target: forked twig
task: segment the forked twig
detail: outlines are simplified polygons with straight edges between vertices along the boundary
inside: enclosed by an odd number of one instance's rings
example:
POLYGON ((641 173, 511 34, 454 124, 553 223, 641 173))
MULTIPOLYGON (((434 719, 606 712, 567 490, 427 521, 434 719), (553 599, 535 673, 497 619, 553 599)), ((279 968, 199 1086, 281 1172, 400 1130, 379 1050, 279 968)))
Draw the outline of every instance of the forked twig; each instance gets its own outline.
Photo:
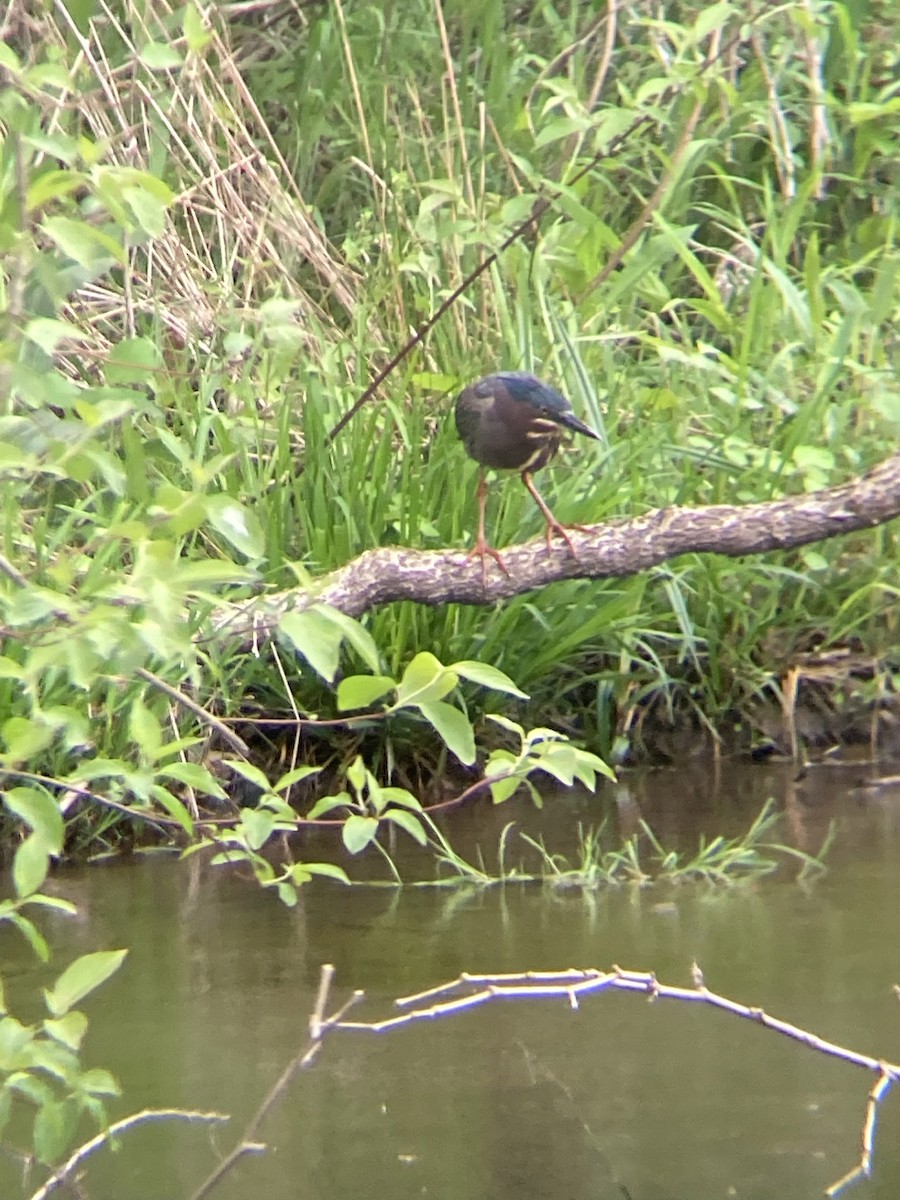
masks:
POLYGON ((296 1074, 311 1064, 317 1055, 325 1035, 333 1029, 340 1026, 343 1016, 364 994, 360 991, 355 992, 330 1018, 324 1015, 335 970, 332 964, 324 964, 321 969, 319 986, 314 1007, 309 1020, 309 1037, 304 1046, 284 1069, 253 1115, 237 1143, 193 1194, 190 1200, 203 1200, 240 1159, 249 1153, 260 1153, 266 1146, 257 1140, 259 1128, 270 1110, 281 1097, 296 1074))
POLYGON ((339 1020, 333 1024, 336 1029, 381 1033, 421 1021, 433 1020, 475 1008, 495 1000, 564 998, 576 1010, 582 997, 604 991, 626 991, 644 994, 652 1001, 670 999, 705 1004, 760 1025, 819 1052, 873 1072, 878 1078, 868 1097, 861 1137, 860 1162, 826 1190, 826 1197, 835 1197, 852 1184, 870 1176, 878 1106, 900 1077, 900 1066, 848 1049, 783 1020, 770 1016, 761 1008, 737 1002, 707 989, 701 969, 694 963, 691 970, 694 986, 689 988, 660 984, 654 973, 626 970, 614 965, 608 972, 594 969, 504 974, 462 974, 453 980, 395 1001, 397 1007, 407 1009, 402 1014, 371 1022, 339 1020))

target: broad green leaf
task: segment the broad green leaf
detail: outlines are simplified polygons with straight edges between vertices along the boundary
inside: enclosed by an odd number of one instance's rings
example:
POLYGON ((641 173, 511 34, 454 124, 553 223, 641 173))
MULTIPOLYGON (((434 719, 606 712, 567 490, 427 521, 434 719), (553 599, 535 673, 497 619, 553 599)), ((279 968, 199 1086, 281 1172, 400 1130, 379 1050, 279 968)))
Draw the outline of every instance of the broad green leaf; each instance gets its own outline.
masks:
POLYGON ((145 761, 154 762, 157 757, 162 744, 162 731, 159 721, 139 695, 132 703, 129 714, 128 726, 130 736, 140 751, 145 761))
POLYGON ((46 849, 52 853, 59 853, 62 848, 64 832, 64 823, 57 800, 41 789, 21 786, 8 789, 3 795, 3 801, 8 809, 29 825, 39 839, 43 841, 46 849))
POLYGON ((4 918, 17 929, 28 942, 36 956, 43 962, 47 962, 49 958, 49 947, 44 937, 31 920, 18 912, 12 912, 4 918))
POLYGON ((49 869, 50 856, 45 843, 42 838, 32 833, 20 844, 16 850, 13 862, 13 881, 16 894, 19 898, 27 897, 38 890, 44 881, 49 869))
POLYGON ((424 846, 427 842, 427 835, 422 823, 414 814, 403 809, 389 809, 385 814, 384 819, 392 822, 408 833, 419 844, 424 846))
POLYGON ((327 604, 317 603, 311 606, 313 610, 321 614, 338 628, 365 664, 374 674, 381 670, 381 661, 377 646, 371 635, 361 623, 327 604))
POLYGON ((204 794, 226 800, 227 794, 220 784, 207 768, 198 763, 186 762, 177 762, 158 768, 157 773, 159 777, 172 779, 188 786, 204 794))
POLYGON ((193 53, 198 53, 204 49, 211 39, 211 33, 206 29, 199 9, 193 0, 189 1, 184 10, 183 29, 188 48, 193 53))
POLYGON ((346 808, 351 802, 351 797, 347 792, 342 792, 335 795, 320 798, 306 815, 310 819, 317 819, 324 816, 338 808, 346 808))
POLYGON ((28 1052, 35 1039, 34 1030, 9 1016, 0 1019, 0 1071, 7 1072, 15 1070, 27 1065, 29 1058, 28 1052))
POLYGON ((245 809, 242 814, 240 828, 249 848, 254 851, 258 851, 268 840, 277 827, 277 817, 267 809, 260 808, 256 809, 245 809))
POLYGON ((49 1011, 55 1016, 61 1016, 66 1013, 117 971, 127 955, 127 950, 94 952, 84 955, 74 961, 62 974, 51 989, 45 991, 45 1000, 49 1011))
POLYGON ((359 709, 367 709, 376 701, 397 687, 396 681, 389 677, 377 675, 357 675, 344 678, 338 685, 336 696, 337 709, 344 712, 359 709))
POLYGON ((567 744, 554 743, 545 747, 533 757, 534 767, 546 772, 565 785, 571 786, 574 778, 576 763, 575 748, 567 744))
POLYGON ((166 228, 166 206, 146 188, 130 186, 122 188, 122 195, 140 229, 150 237, 161 237, 166 228))
POLYGON ((439 701, 457 686, 458 678, 450 669, 444 667, 433 654, 423 651, 416 655, 406 668, 397 690, 397 698, 392 708, 414 707, 432 701, 439 701))
POLYGON ((42 229, 55 243, 63 253, 93 274, 106 270, 111 263, 124 265, 126 258, 124 247, 107 233, 85 222, 62 216, 52 216, 42 222, 42 229))
POLYGON ((80 1089, 95 1096, 117 1096, 121 1094, 121 1090, 114 1076, 107 1070, 100 1068, 92 1068, 82 1073, 79 1081, 80 1089))
POLYGON ((296 865, 309 875, 316 875, 334 879, 345 884, 349 885, 350 881, 345 871, 339 865, 323 862, 315 862, 311 863, 305 862, 296 865))
POLYGON ((502 777, 491 782, 490 789, 493 803, 498 804, 503 802, 508 799, 516 792, 522 781, 521 778, 513 776, 511 777, 502 777))
POLYGON ((241 759, 228 758, 223 760, 229 768, 265 793, 270 793, 272 788, 265 774, 257 767, 241 759))
POLYGON ((382 798, 384 802, 404 806, 402 807, 416 811, 422 811, 422 807, 421 802, 406 789, 393 786, 387 786, 381 789, 382 798))
POLYGON ((467 717, 458 709, 440 700, 416 705, 422 714, 435 728, 446 745, 464 765, 471 765, 475 761, 476 753, 473 727, 467 717))
POLYGON ((510 694, 522 699, 529 699, 528 695, 519 689, 513 681, 503 672, 491 665, 471 660, 465 660, 454 663, 448 668, 463 678, 487 688, 510 694))
POLYGON ((347 850, 352 854, 358 854, 370 844, 376 836, 379 822, 374 818, 353 814, 344 822, 342 829, 342 840, 347 850))
POLYGON ((64 341, 84 342, 93 342, 93 336, 86 333, 77 326, 67 321, 49 318, 34 318, 25 325, 24 336, 51 357, 64 341))
POLYGON ((265 553, 265 541, 261 525, 255 514, 230 496, 220 494, 206 497, 206 508, 209 522, 218 533, 227 540, 232 547, 249 559, 262 559, 265 553))
POLYGON ((43 1027, 49 1036, 73 1051, 79 1051, 88 1026, 87 1017, 79 1011, 73 1011, 58 1019, 46 1019, 43 1023, 43 1027))
POLYGON ((176 48, 166 43, 154 42, 149 42, 144 45, 139 54, 140 61, 151 70, 179 69, 183 63, 182 57, 176 48))
POLYGON ((273 786, 272 790, 279 793, 287 790, 295 784, 309 777, 320 773, 323 768, 304 765, 296 768, 283 775, 273 786))
POLYGON ((173 819, 184 829, 190 839, 194 837, 194 820, 186 805, 166 788, 157 784, 152 784, 148 788, 146 798, 147 802, 154 801, 173 819))
POLYGON ((53 1100, 41 1106, 35 1116, 33 1130, 33 1139, 36 1156, 45 1165, 53 1165, 68 1148, 74 1137, 79 1115, 79 1106, 76 1098, 68 1097, 61 1100, 53 1100))
MULTIPOLYGON (((84 173, 74 169, 46 171, 34 178, 26 190, 26 204, 28 211, 32 213, 44 207, 49 201, 61 199, 84 186, 87 177, 84 173)), ((66 218, 48 218, 48 223, 53 222, 68 221, 69 225, 74 226, 79 224, 66 218)), ((78 230, 78 237, 84 238, 84 230, 78 230)), ((57 150, 59 159, 64 158, 57 150)), ((45 145, 42 149, 49 150, 45 145)))
POLYGON ((290 612, 283 615, 278 622, 278 629, 290 642, 298 653, 302 655, 313 669, 328 682, 332 683, 338 670, 342 635, 340 629, 313 607, 297 612, 290 612))
POLYGON ((164 366, 161 352, 155 341, 144 337, 123 338, 112 348, 107 356, 105 375, 108 383, 122 386, 138 384, 148 387, 155 392, 159 381, 159 376, 164 366))
POLYGON ((515 734, 521 743, 525 741, 525 732, 522 726, 501 715, 492 713, 485 714, 487 720, 491 721, 507 731, 515 734))
POLYGON ((365 765, 361 756, 357 755, 347 769, 347 779, 350 784, 357 793, 362 791, 366 782, 366 772, 365 765))

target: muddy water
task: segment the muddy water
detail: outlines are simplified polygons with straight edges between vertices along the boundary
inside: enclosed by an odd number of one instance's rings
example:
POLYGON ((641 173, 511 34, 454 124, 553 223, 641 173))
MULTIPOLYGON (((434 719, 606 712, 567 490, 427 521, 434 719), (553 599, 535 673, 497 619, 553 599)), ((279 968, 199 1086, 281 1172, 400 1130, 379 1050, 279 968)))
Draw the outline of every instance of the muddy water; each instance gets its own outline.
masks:
MULTIPOLYGON (((77 952, 130 946, 126 968, 85 1005, 92 1022, 85 1058, 116 1072, 125 1095, 114 1116, 153 1105, 232 1113, 231 1124, 213 1134, 178 1124, 142 1129, 90 1164, 84 1186, 91 1200, 170 1200, 189 1196, 235 1139, 273 1081, 301 1044, 322 962, 336 964, 336 996, 364 988, 359 1018, 387 1015, 393 998, 471 972, 619 965, 656 972, 662 982, 689 984, 692 959, 702 964, 708 986, 861 1052, 900 1062, 900 1008, 891 986, 900 982, 900 789, 866 793, 855 786, 870 769, 819 768, 798 785, 787 768, 701 768, 634 775, 602 799, 555 798, 537 818, 528 808, 481 809, 468 818, 489 859, 503 824, 517 815, 555 849, 571 847, 576 824, 610 812, 625 828, 642 814, 667 844, 695 845, 698 835, 745 829, 769 795, 787 809, 779 837, 812 852, 836 823, 829 874, 810 885, 797 885, 792 868, 754 885, 724 891, 698 885, 585 893, 519 886, 459 892, 308 887, 293 912, 239 877, 194 860, 106 866, 60 875, 54 886, 80 906, 77 919, 52 918, 57 968, 77 952)), ((229 1200, 331 1200, 408 1198, 706 1200, 816 1197, 856 1162, 870 1076, 724 1013, 629 995, 606 994, 585 1000, 577 1013, 561 1002, 515 1001, 384 1035, 335 1033, 313 1068, 299 1077, 259 1132, 269 1152, 244 1159, 214 1194, 229 1200)), ((877 1129, 874 1179, 847 1194, 861 1197, 900 1197, 900 1094, 885 1102, 877 1129)), ((12 998, 41 975, 11 933, 3 932, 0 950, 12 998)), ((0 1196, 30 1195, 1 1164, 0 1196)))

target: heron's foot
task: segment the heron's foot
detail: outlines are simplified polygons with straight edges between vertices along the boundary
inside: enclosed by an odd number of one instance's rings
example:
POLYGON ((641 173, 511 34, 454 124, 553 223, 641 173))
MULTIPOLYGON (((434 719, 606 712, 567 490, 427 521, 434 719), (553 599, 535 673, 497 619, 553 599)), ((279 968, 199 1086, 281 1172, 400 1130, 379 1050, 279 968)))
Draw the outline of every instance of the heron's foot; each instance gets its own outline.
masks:
POLYGON ((583 532, 590 532, 592 527, 579 524, 564 525, 554 520, 547 520, 546 535, 546 543, 548 550, 552 550, 552 539, 554 535, 560 536, 565 542, 572 557, 577 560, 578 555, 568 531, 573 530, 583 532))
POLYGON ((488 557, 492 558, 499 568, 508 576, 510 572, 501 554, 482 538, 476 540, 475 546, 466 555, 466 561, 478 556, 481 561, 482 586, 486 587, 487 581, 487 565, 486 561, 488 557))

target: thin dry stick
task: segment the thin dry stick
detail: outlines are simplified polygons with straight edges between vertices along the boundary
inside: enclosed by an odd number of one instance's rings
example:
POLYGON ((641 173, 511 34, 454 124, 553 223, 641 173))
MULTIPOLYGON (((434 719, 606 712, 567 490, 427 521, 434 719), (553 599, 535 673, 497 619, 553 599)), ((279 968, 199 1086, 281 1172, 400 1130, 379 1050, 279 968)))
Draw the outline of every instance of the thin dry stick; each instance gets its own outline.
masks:
POLYGON ((199 1123, 221 1123, 230 1119, 226 1115, 214 1112, 203 1112, 175 1109, 153 1109, 139 1112, 112 1124, 101 1133, 79 1147, 61 1167, 31 1196, 29 1200, 44 1200, 69 1180, 71 1176, 84 1161, 104 1146, 114 1141, 117 1136, 139 1125, 154 1121, 169 1120, 180 1120, 199 1123))
POLYGON ((137 676, 189 710, 203 722, 218 733, 241 757, 249 757, 250 751, 246 743, 226 725, 183 692, 171 685, 161 678, 145 668, 138 668, 135 672, 137 676))
POLYGON ((810 119, 810 168, 819 173, 814 194, 816 199, 823 200, 825 192, 824 170, 827 164, 829 139, 821 47, 815 35, 815 15, 813 11, 811 0, 799 0, 807 17, 803 39, 811 106, 810 119))
POLYGON ((396 999, 395 1006, 409 1010, 400 1015, 373 1022, 339 1021, 334 1028, 380 1033, 422 1021, 433 1020, 481 1006, 494 1000, 565 998, 572 1009, 578 1009, 581 996, 612 990, 641 993, 652 1001, 670 999, 709 1005, 764 1027, 830 1057, 834 1057, 877 1074, 878 1080, 869 1093, 861 1138, 861 1157, 856 1166, 826 1190, 827 1197, 834 1197, 851 1184, 870 1176, 878 1106, 900 1077, 900 1066, 849 1049, 768 1014, 761 1008, 742 1004, 708 990, 700 966, 693 962, 691 972, 695 987, 687 988, 660 984, 653 972, 630 971, 615 965, 607 972, 594 969, 496 974, 461 974, 457 978, 418 993, 396 999))
MULTIPOLYGON (((587 295, 605 282, 621 263, 626 255, 631 250, 657 210, 661 205, 677 167, 690 142, 704 108, 705 100, 701 98, 696 102, 687 119, 675 147, 668 166, 663 173, 641 212, 626 232, 619 245, 601 270, 576 297, 576 303, 580 304, 587 295)), ((717 31, 707 62, 707 67, 715 60, 719 50, 719 32, 717 31)))
POLYGON ((260 1126, 271 1109, 282 1096, 297 1072, 310 1065, 318 1053, 325 1035, 332 1029, 339 1026, 344 1015, 364 994, 360 991, 355 992, 333 1016, 326 1018, 324 1015, 335 970, 333 965, 325 964, 321 968, 319 986, 314 1007, 309 1019, 309 1038, 305 1046, 285 1068, 252 1117, 238 1142, 194 1193, 190 1200, 203 1200, 240 1159, 249 1153, 258 1153, 266 1147, 256 1140, 260 1126))

